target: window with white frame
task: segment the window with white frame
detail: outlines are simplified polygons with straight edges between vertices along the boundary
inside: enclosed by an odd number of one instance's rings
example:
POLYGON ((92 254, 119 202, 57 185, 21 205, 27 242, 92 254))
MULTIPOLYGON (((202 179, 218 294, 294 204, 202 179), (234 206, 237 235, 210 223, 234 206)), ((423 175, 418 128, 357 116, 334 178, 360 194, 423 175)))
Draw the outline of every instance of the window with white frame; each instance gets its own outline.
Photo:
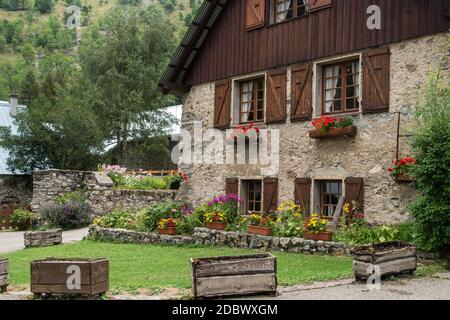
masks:
POLYGON ((293 18, 305 16, 307 13, 307 0, 271 0, 271 19, 272 23, 279 23, 293 18))

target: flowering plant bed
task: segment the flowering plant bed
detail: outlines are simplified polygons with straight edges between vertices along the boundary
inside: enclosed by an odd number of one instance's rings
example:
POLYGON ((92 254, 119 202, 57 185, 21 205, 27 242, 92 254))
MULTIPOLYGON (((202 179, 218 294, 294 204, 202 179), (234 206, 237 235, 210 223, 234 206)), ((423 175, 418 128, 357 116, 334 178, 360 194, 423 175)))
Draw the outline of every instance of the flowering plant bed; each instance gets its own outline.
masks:
POLYGON ((271 222, 269 218, 263 216, 258 214, 252 214, 249 219, 250 223, 247 227, 247 232, 252 234, 256 234, 264 236, 270 236, 272 232, 272 228, 270 226, 271 222))
POLYGON ((319 139, 345 136, 350 137, 354 137, 357 133, 357 128, 353 124, 353 120, 349 117, 344 117, 338 118, 326 116, 321 116, 321 117, 313 121, 312 124, 315 128, 315 129, 309 131, 310 138, 315 139, 319 139))
POLYGON ((208 213, 205 213, 204 217, 205 221, 205 224, 208 229, 223 230, 225 229, 226 225, 226 218, 224 213, 218 212, 212 212, 208 213))
POLYGON ((388 169, 389 174, 398 182, 410 182, 414 181, 413 177, 412 176, 412 171, 413 167, 415 164, 415 159, 410 157, 406 157, 401 159, 393 161, 394 166, 388 169))
POLYGON ((176 223, 175 219, 171 218, 166 218, 168 219, 161 219, 158 224, 158 230, 159 234, 170 235, 175 235, 176 233, 176 223))
POLYGON ((327 230, 327 220, 324 218, 316 214, 312 214, 310 218, 305 221, 305 225, 304 238, 313 240, 332 241, 333 233, 327 230))

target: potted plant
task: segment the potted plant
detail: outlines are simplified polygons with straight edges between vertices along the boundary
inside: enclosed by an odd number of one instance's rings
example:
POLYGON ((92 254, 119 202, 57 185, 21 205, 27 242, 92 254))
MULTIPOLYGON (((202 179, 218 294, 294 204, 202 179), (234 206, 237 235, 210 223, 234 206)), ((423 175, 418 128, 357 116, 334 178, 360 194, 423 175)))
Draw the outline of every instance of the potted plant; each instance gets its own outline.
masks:
POLYGON ((172 218, 164 218, 160 220, 158 224, 158 228, 159 234, 164 235, 175 235, 176 233, 176 220, 172 218))
POLYGON ((410 182, 414 181, 413 177, 412 176, 412 171, 413 167, 415 164, 415 159, 411 157, 406 157, 399 160, 394 160, 393 163, 393 167, 389 168, 388 169, 389 174, 398 182, 410 182))
POLYGON ((178 190, 180 187, 182 181, 185 181, 183 182, 187 183, 189 179, 187 174, 182 172, 179 172, 175 175, 170 176, 170 183, 169 188, 172 190, 178 190))
POLYGON ((224 213, 218 212, 206 212, 204 216, 206 228, 210 229, 219 230, 224 230, 226 226, 226 218, 224 213))
POLYGON ((232 143, 236 143, 237 142, 239 137, 243 137, 248 140, 251 136, 255 135, 255 136, 258 142, 259 140, 259 135, 260 129, 254 125, 256 124, 254 123, 250 123, 247 125, 239 125, 235 127, 234 128, 232 133, 228 140, 228 141, 232 143))
POLYGON ((256 234, 264 236, 270 236, 272 232, 271 224, 271 220, 267 217, 263 217, 262 215, 257 214, 253 214, 248 218, 249 224, 247 227, 247 232, 252 234, 256 234))
POLYGON ((309 131, 310 138, 315 139, 319 139, 345 136, 350 137, 354 137, 357 133, 357 127, 353 126, 353 122, 352 118, 348 117, 341 117, 339 118, 327 116, 323 116, 311 122, 315 129, 309 131))
POLYGON ((312 240, 332 241, 333 232, 327 231, 327 220, 317 214, 313 214, 312 216, 305 221, 305 225, 304 238, 312 240))

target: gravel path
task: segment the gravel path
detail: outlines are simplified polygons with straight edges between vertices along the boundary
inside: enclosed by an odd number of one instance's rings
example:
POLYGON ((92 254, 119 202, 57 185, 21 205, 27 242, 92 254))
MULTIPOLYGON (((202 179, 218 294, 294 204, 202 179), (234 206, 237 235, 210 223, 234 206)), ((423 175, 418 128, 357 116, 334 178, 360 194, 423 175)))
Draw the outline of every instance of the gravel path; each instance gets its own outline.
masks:
MULTIPOLYGON (((0 232, 0 253, 5 253, 20 250, 24 248, 23 232, 12 232, 6 231, 8 232, 0 232)), ((84 228, 82 229, 72 230, 63 232, 63 243, 69 243, 79 241, 83 239, 83 237, 87 236, 88 232, 88 228, 84 228)))

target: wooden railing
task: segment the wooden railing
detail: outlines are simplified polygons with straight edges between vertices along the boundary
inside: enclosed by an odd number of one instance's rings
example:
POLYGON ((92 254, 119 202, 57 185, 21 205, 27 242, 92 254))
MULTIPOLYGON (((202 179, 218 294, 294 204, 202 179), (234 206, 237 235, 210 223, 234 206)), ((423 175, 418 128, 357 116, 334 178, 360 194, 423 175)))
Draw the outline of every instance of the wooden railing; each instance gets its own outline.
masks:
POLYGON ((13 210, 14 212, 15 205, 13 204, 2 204, 4 205, 0 205, 0 231, 3 230, 7 230, 11 228, 11 217, 13 210))

